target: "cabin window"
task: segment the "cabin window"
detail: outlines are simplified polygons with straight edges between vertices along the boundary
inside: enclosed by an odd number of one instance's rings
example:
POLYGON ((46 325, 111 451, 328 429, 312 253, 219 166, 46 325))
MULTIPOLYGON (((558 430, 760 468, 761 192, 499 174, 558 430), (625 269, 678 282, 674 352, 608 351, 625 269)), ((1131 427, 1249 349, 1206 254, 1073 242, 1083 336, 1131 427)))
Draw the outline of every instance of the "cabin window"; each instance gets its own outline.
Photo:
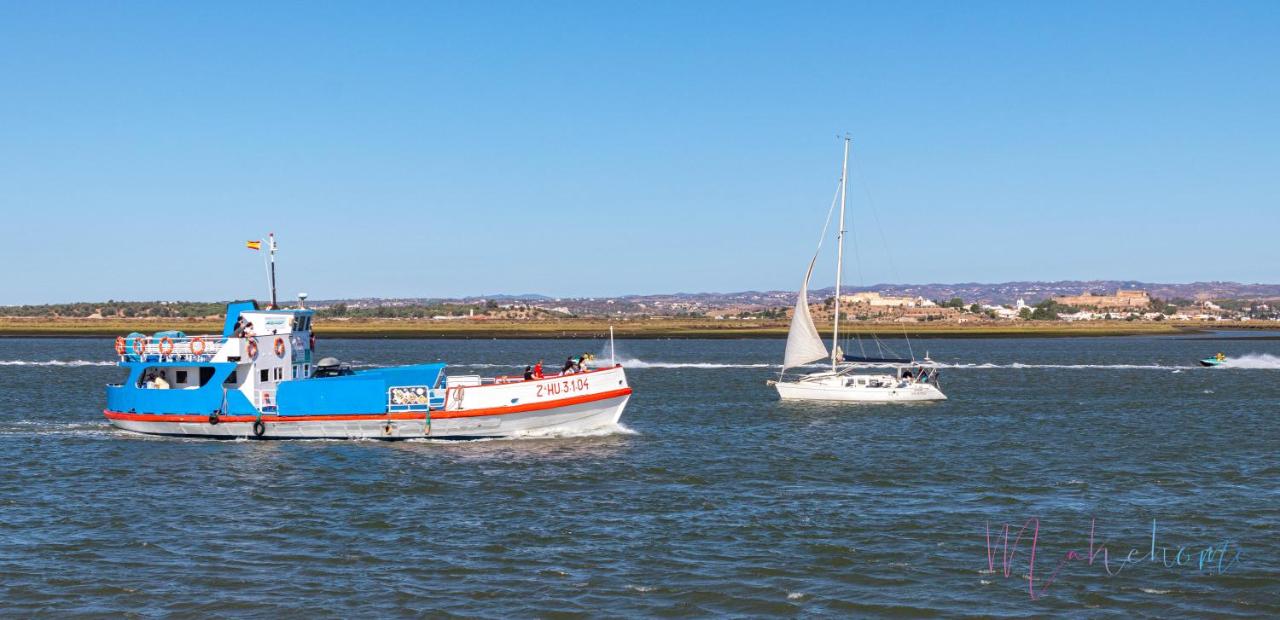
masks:
POLYGON ((233 385, 237 383, 237 371, 232 370, 224 383, 233 385))
POLYGON ((179 384, 186 384, 188 376, 188 371, 182 370, 178 370, 176 373, 176 377, 175 382, 179 384))
POLYGON ((209 367, 201 367, 198 369, 199 373, 199 385, 202 386, 207 385, 214 375, 215 368, 209 367))
POLYGON ((280 366, 274 369, 275 380, 279 381, 283 379, 283 370, 280 366))
POLYGON ((269 382, 270 378, 269 369, 261 369, 260 372, 260 382, 269 382))

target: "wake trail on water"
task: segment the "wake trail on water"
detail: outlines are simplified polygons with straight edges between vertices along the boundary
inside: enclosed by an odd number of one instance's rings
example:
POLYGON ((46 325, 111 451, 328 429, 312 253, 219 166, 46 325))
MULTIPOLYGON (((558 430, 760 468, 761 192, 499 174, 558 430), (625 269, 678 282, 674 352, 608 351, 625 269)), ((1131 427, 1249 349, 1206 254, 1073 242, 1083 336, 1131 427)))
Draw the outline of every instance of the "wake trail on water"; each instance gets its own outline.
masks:
POLYGON ((1258 369, 1280 369, 1280 356, 1265 354, 1251 353, 1236 357, 1229 357, 1221 364, 1214 368, 1258 369))
POLYGON ((463 445, 494 442, 518 442, 522 440, 576 438, 587 438, 632 435, 641 434, 619 422, 612 424, 585 430, 564 430, 522 431, 512 436, 469 439, 445 439, 428 437, 412 438, 405 440, 411 443, 426 443, 446 445, 463 445))
POLYGON ((634 358, 620 358, 616 361, 625 368, 639 369, 650 368, 696 368, 707 369, 730 368, 778 368, 778 364, 758 363, 724 363, 702 362, 649 362, 634 358))
POLYGON ((115 366, 117 362, 111 361, 71 360, 67 361, 59 360, 48 360, 44 361, 26 360, 0 360, 0 366, 61 366, 70 367, 93 366, 115 366))
MULTIPOLYGON (((1054 369, 1077 370, 1102 369, 1107 370, 1147 370, 1176 371, 1200 369, 1200 365, 1144 364, 1048 364, 1015 362, 1005 363, 956 363, 934 362, 938 368, 956 370, 1019 369, 1054 369)), ((659 361, 647 361, 635 358, 619 358, 618 363, 629 369, 724 369, 757 368, 780 369, 780 364, 760 363, 667 362, 659 361)), ((1266 354, 1251 354, 1237 358, 1233 358, 1216 368, 1261 369, 1280 369, 1280 357, 1266 354)), ((863 364, 862 367, 883 369, 894 368, 893 364, 863 364)), ((829 368, 829 364, 810 364, 800 367, 814 369, 829 368)))

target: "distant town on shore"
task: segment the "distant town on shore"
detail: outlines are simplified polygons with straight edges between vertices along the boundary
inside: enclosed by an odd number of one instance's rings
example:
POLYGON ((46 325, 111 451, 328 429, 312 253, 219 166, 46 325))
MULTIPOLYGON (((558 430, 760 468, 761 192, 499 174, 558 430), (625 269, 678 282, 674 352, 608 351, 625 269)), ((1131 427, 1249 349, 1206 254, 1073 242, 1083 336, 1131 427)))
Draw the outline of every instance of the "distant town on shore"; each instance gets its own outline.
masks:
MULTIPOLYGON (((852 286, 841 291, 841 313, 851 320, 878 323, 989 323, 1028 321, 1280 321, 1280 285, 1221 282, 1162 284, 1127 281, 1065 281, 1061 282, 1031 282, 852 286)), ((394 298, 329 299, 306 302, 321 316, 332 319, 369 318, 447 321, 474 320, 531 321, 579 318, 621 320, 670 318, 721 321, 779 321, 790 317, 797 293, 793 291, 748 291, 735 293, 685 293, 599 297, 556 298, 540 295, 496 295, 455 298, 394 298)), ((76 319, 211 318, 222 315, 225 301, 110 301, 0 306, 0 317, 76 319)), ((829 320, 834 309, 834 288, 810 291, 815 320, 829 320)))

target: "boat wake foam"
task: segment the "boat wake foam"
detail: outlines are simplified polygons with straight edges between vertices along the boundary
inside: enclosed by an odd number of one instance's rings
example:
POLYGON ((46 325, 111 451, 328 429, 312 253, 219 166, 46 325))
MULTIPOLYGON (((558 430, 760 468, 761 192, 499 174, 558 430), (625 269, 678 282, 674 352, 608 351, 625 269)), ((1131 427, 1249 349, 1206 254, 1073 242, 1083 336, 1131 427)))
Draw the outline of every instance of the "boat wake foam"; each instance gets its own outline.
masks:
POLYGON ((950 364, 942 363, 938 364, 940 368, 949 369, 1106 369, 1129 370, 1183 370, 1197 368, 1196 366, 1184 365, 1140 364, 1034 364, 1014 362, 1006 364, 982 363, 964 363, 950 364))
POLYGON ((1252 353, 1236 357, 1229 357, 1222 363, 1214 368, 1257 369, 1280 369, 1280 356, 1265 354, 1252 353))
MULTIPOLYGON (((936 366, 942 369, 958 370, 1017 369, 1057 369, 1080 370, 1102 369, 1107 370, 1148 370, 1177 371, 1199 369, 1198 365, 1153 364, 1045 364, 1016 362, 1004 363, 955 363, 935 362, 936 366)), ((742 369, 759 368, 778 369, 781 365, 766 363, 718 363, 696 362, 651 362, 633 358, 620 358, 618 362, 628 369, 742 369)), ((1252 354, 1230 359, 1216 368, 1259 369, 1280 369, 1280 357, 1267 354, 1252 354)), ((895 364, 860 364, 866 368, 895 368, 895 364)), ((829 368, 829 364, 808 364, 801 367, 815 369, 829 368)))
POLYGON ((595 428, 572 431, 557 430, 539 431, 526 431, 515 436, 516 439, 531 438, 571 438, 600 437, 616 435, 638 435, 638 432, 618 423, 595 428))
POLYGON ((70 361, 56 360, 37 361, 33 360, 0 360, 0 366, 59 366, 70 367, 93 366, 114 366, 118 363, 114 361, 68 360, 70 361))
POLYGON ((736 368, 778 368, 778 364, 760 363, 720 363, 698 362, 648 362, 633 358, 618 358, 617 362, 627 369, 666 368, 673 369, 686 368, 709 369, 736 368))
POLYGON ((525 431, 511 436, 468 439, 456 439, 427 437, 406 439, 411 443, 429 443, 447 445, 469 444, 491 442, 502 442, 537 439, 588 438, 621 435, 639 435, 639 432, 627 427, 620 423, 590 429, 582 430, 563 430, 525 431))

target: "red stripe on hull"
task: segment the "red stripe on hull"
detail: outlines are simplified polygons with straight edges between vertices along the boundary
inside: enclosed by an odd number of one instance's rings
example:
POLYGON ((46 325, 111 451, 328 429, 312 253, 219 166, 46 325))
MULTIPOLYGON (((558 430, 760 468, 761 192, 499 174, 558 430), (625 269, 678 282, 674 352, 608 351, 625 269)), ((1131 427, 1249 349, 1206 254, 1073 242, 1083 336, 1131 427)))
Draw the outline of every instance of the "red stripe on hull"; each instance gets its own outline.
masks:
POLYGON ((554 401, 541 402, 503 407, 432 412, 432 420, 497 415, 534 411, 598 401, 629 395, 633 392, 629 387, 611 391, 567 398, 554 401))

